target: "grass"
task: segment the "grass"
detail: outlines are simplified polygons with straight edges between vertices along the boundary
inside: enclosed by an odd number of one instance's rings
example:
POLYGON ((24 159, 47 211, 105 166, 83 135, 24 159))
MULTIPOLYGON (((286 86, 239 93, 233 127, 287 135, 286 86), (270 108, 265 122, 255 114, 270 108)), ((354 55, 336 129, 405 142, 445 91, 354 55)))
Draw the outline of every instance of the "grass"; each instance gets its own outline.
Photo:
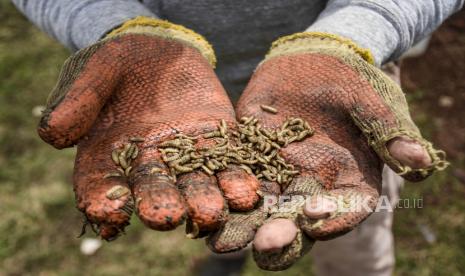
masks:
MULTIPOLYGON (((80 230, 82 216, 75 210, 71 183, 74 149, 57 151, 40 140, 35 131, 38 118, 32 112, 44 103, 55 82, 62 63, 69 56, 69 52, 25 20, 7 0, 0 0, 0 219, 0 275, 79 275, 83 274, 104 275, 146 274, 157 275, 188 275, 195 260, 209 254, 202 241, 185 240, 182 230, 166 233, 154 232, 146 229, 134 218, 127 235, 112 243, 106 243, 96 255, 88 257, 79 253, 80 240, 76 238, 80 230)), ((424 198, 424 209, 399 209, 396 214, 395 226, 397 267, 396 275, 464 275, 463 261, 465 257, 465 186, 452 179, 449 171, 435 176, 423 184, 408 184, 401 194, 403 198, 424 198), (427 224, 437 235, 436 243, 429 245, 418 231, 418 224, 427 224)), ((288 271, 274 274, 298 275, 309 274, 311 270, 311 261, 307 256, 288 271)), ((244 275, 270 275, 256 268, 249 257, 244 275)), ((427 129, 429 118, 420 108, 415 108, 420 125, 427 129)), ((457 161, 456 165, 464 165, 457 161)))

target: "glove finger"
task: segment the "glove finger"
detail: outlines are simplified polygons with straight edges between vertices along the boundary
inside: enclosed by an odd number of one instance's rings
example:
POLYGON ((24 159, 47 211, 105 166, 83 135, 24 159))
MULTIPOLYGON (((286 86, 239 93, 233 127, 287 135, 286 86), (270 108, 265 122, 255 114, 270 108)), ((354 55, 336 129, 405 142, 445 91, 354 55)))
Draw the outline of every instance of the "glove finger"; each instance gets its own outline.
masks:
MULTIPOLYGON (((296 193, 292 193, 286 194, 278 200, 274 200, 273 204, 279 203, 278 206, 268 203, 266 210, 271 211, 271 216, 258 230, 254 239, 254 259, 258 266, 263 269, 272 271, 283 270, 289 267, 308 252, 313 245, 314 241, 305 235, 305 233, 298 228, 296 221, 300 212, 305 199, 301 194, 310 194, 315 192, 322 187, 314 187, 303 185, 298 187, 310 188, 296 193)), ((265 197, 265 203, 268 198, 265 197)))
POLYGON ((90 47, 81 50, 66 61, 60 74, 58 82, 49 97, 47 103, 47 107, 39 123, 38 132, 41 138, 48 143, 59 149, 71 146, 75 144, 79 138, 87 132, 93 124, 102 107, 118 82, 119 71, 117 66, 114 65, 116 59, 112 53, 113 49, 108 49, 104 43, 98 43, 90 47))
POLYGON ((91 147, 80 146, 77 152, 74 175, 74 189, 76 197, 78 209, 82 211, 85 215, 87 220, 102 238, 106 240, 113 240, 120 234, 128 224, 134 208, 134 201, 127 183, 126 178, 115 172, 115 167, 110 158, 100 158, 101 156, 111 156, 111 148, 109 147, 95 149, 91 147))
POLYGON ((292 220, 285 218, 274 218, 266 221, 257 231, 255 235, 253 243, 254 249, 261 252, 265 251, 266 252, 277 251, 290 244, 294 241, 297 235, 298 229, 296 224, 292 220))
POLYGON ((177 185, 186 203, 189 218, 199 231, 209 231, 217 229, 225 220, 228 212, 226 203, 217 185, 217 180, 215 176, 210 176, 201 171, 196 171, 189 173, 183 174, 178 177, 177 185))
MULTIPOLYGON (((331 190, 320 189, 318 193, 312 193, 310 198, 307 198, 306 203, 303 207, 303 212, 299 212, 297 221, 304 232, 312 238, 320 240, 325 240, 334 238, 349 232, 369 216, 375 209, 379 196, 379 192, 376 187, 377 183, 367 183, 367 181, 373 181, 373 178, 365 177, 359 174, 355 171, 351 170, 346 172, 340 172, 340 177, 335 184, 335 189, 331 190)), ((322 186, 320 183, 313 181, 314 185, 322 186)))
POLYGON ((160 154, 157 149, 142 144, 139 156, 135 160, 134 164, 135 169, 130 177, 130 181, 136 203, 136 208, 138 216, 144 224, 152 229, 162 231, 171 230, 184 223, 187 215, 186 203, 176 187, 175 182, 169 174, 169 170, 162 160, 160 154))
POLYGON ((225 253, 239 250, 246 247, 253 239, 256 231, 259 226, 263 224, 267 217, 267 213, 263 211, 262 206, 260 206, 250 212, 230 213, 226 222, 216 231, 209 235, 206 241, 208 247, 215 253, 225 253))
POLYGON ((253 252, 254 260, 259 268, 266 270, 273 271, 278 271, 287 269, 303 256, 309 252, 313 245, 314 241, 306 236, 301 230, 297 230, 296 238, 288 245, 282 248, 281 250, 268 252, 264 251, 257 251, 254 247, 253 252))
POLYGON ((258 201, 259 199, 257 192, 260 186, 260 183, 256 177, 248 173, 243 169, 235 165, 229 165, 226 169, 217 173, 218 183, 220 188, 223 193, 225 199, 227 200, 229 208, 236 211, 246 211, 252 209, 258 201))
POLYGON ((209 235, 206 241, 208 246, 213 252, 220 253, 232 252, 244 248, 253 240, 256 231, 264 222, 268 216, 268 212, 264 208, 264 204, 268 204, 272 205, 280 192, 280 185, 276 182, 259 180, 259 192, 264 198, 260 200, 256 208, 247 212, 234 212, 229 214, 225 223, 216 231, 209 235), (272 199, 267 197, 273 195, 272 199))
POLYGON ((375 67, 359 65, 355 66, 356 72, 349 68, 347 74, 348 79, 355 82, 345 87, 356 87, 356 91, 351 92, 356 96, 347 104, 350 114, 357 126, 361 129, 371 146, 383 161, 395 171, 410 180, 417 181, 424 179, 435 170, 441 170, 448 166, 443 152, 434 149, 431 143, 422 138, 421 134, 411 118, 405 96, 401 89, 392 79, 375 67), (400 137, 413 141, 413 145, 404 145, 405 150, 403 154, 397 154, 387 147, 390 141, 400 137), (421 162, 409 162, 408 158, 417 161, 421 162), (408 149, 413 146, 413 150, 408 149))
POLYGON ((387 145, 387 148, 392 157, 398 161, 403 165, 407 166, 413 169, 419 169, 427 167, 431 165, 432 160, 429 154, 423 146, 414 140, 411 139, 406 136, 400 136, 390 140, 387 145))
MULTIPOLYGON (((369 210, 352 211, 350 208, 347 212, 342 207, 352 205, 357 208, 356 199, 365 199, 369 207, 378 199, 381 181, 381 165, 374 153, 370 153, 369 148, 354 148, 350 151, 324 136, 315 134, 315 142, 311 139, 298 144, 292 144, 282 151, 285 158, 293 158, 294 163, 299 163, 302 169, 301 174, 294 178, 283 194, 289 198, 292 209, 285 204, 278 207, 283 208, 302 228, 313 239, 328 239, 342 234, 352 229, 370 214, 369 210), (337 212, 329 205, 315 209, 305 204, 315 197, 322 198, 320 204, 331 200, 337 202, 337 212), (304 215, 303 205, 308 209, 304 215), (302 204, 298 205, 299 200, 302 204)), ((280 216, 285 218, 286 212, 280 211, 280 216)))

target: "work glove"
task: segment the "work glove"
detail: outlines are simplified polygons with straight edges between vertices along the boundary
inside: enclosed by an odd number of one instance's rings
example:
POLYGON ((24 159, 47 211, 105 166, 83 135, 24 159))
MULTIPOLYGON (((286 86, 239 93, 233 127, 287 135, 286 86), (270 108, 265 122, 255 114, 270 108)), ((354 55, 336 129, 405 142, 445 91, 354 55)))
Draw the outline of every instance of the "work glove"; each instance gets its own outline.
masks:
POLYGON ((282 148, 279 152, 287 162, 294 165, 299 173, 287 187, 281 186, 281 200, 275 200, 271 195, 276 195, 276 189, 272 192, 262 191, 265 196, 260 208, 247 213, 231 213, 228 222, 218 231, 208 237, 208 244, 214 252, 225 252, 238 250, 254 240, 254 257, 258 266, 267 270, 281 270, 287 268, 308 251, 315 240, 325 240, 339 236, 351 230, 367 218, 377 205, 381 188, 383 163, 405 178, 411 181, 421 181, 436 170, 441 170, 448 166, 443 152, 434 149, 430 143, 424 139, 410 117, 405 97, 399 86, 375 66, 370 52, 359 47, 349 40, 333 35, 322 33, 299 33, 276 40, 264 61, 257 68, 237 105, 237 115, 257 118, 266 129, 277 129, 288 117, 298 117, 308 122, 315 131, 313 136, 282 148))
POLYGON ((202 135, 217 130, 220 120, 226 126, 233 127, 236 123, 234 110, 222 86, 213 71, 215 57, 212 48, 203 37, 181 26, 150 18, 138 17, 125 23, 96 44, 81 50, 67 60, 60 75, 58 83, 50 96, 38 129, 39 134, 43 140, 59 149, 78 145, 73 180, 78 209, 84 213, 86 221, 103 239, 112 240, 124 231, 134 210, 145 225, 156 230, 171 230, 187 220, 192 232, 213 231, 224 221, 229 207, 236 210, 246 210, 252 208, 257 201, 258 180, 237 167, 230 166, 215 175, 183 165, 174 155, 162 154, 171 143, 176 147, 191 147, 194 139, 198 145, 208 147, 208 139, 202 139, 202 135))

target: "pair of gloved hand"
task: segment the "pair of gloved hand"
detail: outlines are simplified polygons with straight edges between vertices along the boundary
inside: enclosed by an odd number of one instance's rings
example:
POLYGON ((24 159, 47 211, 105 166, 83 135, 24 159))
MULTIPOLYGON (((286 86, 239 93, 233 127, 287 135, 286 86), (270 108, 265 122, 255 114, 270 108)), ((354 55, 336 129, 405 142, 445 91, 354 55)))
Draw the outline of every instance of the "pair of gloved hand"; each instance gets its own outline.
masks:
POLYGON ((365 208, 355 208, 344 211, 341 206, 354 208, 362 197, 366 206, 375 208, 379 196, 383 162, 409 180, 422 180, 434 171, 445 166, 444 156, 423 139, 410 117, 404 95, 397 85, 373 65, 370 54, 349 41, 333 35, 317 33, 301 33, 282 38, 274 43, 269 53, 253 75, 235 110, 214 72, 215 57, 211 46, 199 35, 178 25, 150 18, 137 18, 127 22, 97 43, 76 53, 65 64, 56 87, 49 98, 46 110, 39 126, 39 135, 58 149, 78 145, 73 183, 78 206, 103 239, 114 239, 128 225, 133 208, 146 226, 156 230, 171 230, 188 219, 207 239, 210 248, 216 252, 228 252, 241 249, 254 239, 254 257, 260 267, 271 270, 285 269, 311 248, 314 240, 331 238, 351 230, 371 213, 365 208), (171 178, 157 146, 178 134, 199 135, 216 129, 219 121, 224 119, 232 128, 242 116, 256 116, 265 128, 276 128, 289 117, 303 117, 315 130, 315 136, 281 149, 281 155, 301 172, 283 192, 277 183, 258 180, 238 167, 231 166, 211 177, 199 170, 181 175, 176 182, 171 178), (143 137, 137 143, 139 152, 133 161, 127 177, 105 177, 116 168, 111 156, 113 151, 121 149, 133 137, 143 137), (269 213, 257 193, 260 188, 259 194, 288 196, 292 199, 269 213), (266 113, 260 105, 274 106, 278 114, 266 113), (309 197, 306 206, 299 196, 309 197))

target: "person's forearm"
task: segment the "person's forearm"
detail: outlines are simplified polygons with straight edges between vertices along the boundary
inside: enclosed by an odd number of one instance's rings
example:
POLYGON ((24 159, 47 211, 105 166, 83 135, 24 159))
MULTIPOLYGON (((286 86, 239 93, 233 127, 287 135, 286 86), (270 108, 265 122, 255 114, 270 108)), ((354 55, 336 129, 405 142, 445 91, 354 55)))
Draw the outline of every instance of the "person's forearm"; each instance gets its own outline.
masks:
POLYGON ((93 44, 103 36, 110 30, 120 25, 129 19, 139 16, 149 16, 154 17, 156 16, 136 0, 87 0, 83 1, 69 0, 11 0, 27 17, 44 31, 71 49, 76 50, 93 44))
POLYGON ((463 6, 465 0, 394 0, 390 1, 382 0, 331 0, 316 22, 306 30, 308 31, 333 33, 351 39, 360 46, 371 51, 378 65, 397 58, 414 44, 430 33, 444 21, 448 16, 457 11, 463 6))

